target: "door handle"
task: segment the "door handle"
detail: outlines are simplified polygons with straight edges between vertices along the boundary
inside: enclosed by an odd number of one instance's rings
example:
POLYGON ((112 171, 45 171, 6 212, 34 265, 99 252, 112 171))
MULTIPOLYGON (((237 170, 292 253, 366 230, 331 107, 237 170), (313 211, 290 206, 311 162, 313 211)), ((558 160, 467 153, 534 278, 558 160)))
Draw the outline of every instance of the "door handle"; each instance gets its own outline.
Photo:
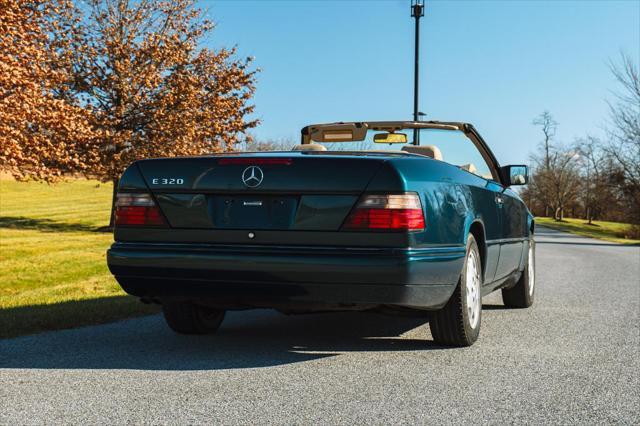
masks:
POLYGON ((500 205, 501 205, 505 202, 504 201, 502 194, 496 194, 495 199, 496 203, 500 205))

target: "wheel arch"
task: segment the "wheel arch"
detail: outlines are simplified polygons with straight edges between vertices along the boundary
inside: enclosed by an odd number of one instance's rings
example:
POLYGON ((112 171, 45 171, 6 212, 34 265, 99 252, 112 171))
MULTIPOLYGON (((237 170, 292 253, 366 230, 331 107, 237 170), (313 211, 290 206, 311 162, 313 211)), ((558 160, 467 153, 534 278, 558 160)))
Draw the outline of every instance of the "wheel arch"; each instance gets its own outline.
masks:
POLYGON ((484 225, 480 219, 476 219, 472 221, 468 229, 468 233, 472 234, 477 243, 480 254, 482 267, 483 276, 486 270, 487 255, 487 251, 485 229, 484 225))
POLYGON ((527 219, 528 225, 529 237, 533 236, 535 232, 535 218, 530 214, 529 214, 527 219))

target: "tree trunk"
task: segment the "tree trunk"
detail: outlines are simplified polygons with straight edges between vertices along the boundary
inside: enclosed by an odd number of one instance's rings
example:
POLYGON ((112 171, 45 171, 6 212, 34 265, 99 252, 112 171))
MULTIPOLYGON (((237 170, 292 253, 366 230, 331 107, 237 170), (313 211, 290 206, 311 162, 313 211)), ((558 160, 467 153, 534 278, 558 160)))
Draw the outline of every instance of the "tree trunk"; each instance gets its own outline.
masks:
POLYGON ((108 228, 113 231, 115 224, 115 206, 117 191, 118 189, 119 179, 117 178, 112 181, 113 185, 111 208, 111 210, 110 219, 108 228))

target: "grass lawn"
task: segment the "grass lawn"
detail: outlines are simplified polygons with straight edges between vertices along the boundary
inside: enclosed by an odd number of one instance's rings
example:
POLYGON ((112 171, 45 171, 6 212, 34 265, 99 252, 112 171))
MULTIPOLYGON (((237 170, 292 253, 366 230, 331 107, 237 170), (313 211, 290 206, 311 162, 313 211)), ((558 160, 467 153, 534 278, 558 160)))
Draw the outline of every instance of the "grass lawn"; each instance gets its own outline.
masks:
POLYGON ((561 222, 556 222, 553 218, 541 217, 535 217, 536 225, 541 225, 560 230, 565 231, 584 236, 624 244, 640 244, 640 240, 630 239, 624 238, 624 231, 629 225, 624 223, 600 221, 593 221, 590 226, 585 219, 578 219, 566 218, 561 222))
POLYGON ((24 183, 0 179, 0 338, 4 338, 50 330, 102 323, 133 316, 157 312, 156 307, 141 304, 137 299, 125 295, 108 271, 105 260, 105 251, 112 242, 112 234, 94 231, 108 223, 111 192, 111 184, 78 179, 53 185, 32 182, 24 183))

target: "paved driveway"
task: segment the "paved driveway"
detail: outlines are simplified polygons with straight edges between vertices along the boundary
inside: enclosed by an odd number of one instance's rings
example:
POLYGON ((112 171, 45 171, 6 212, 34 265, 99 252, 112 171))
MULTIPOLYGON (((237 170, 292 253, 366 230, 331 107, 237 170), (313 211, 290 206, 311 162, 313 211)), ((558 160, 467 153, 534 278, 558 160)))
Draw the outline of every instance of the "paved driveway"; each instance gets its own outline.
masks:
POLYGON ((230 313, 217 336, 191 337, 172 335, 157 316, 97 326, 0 341, 0 424, 45 423, 289 423, 400 423, 487 422, 636 423, 640 422, 639 357, 640 248, 616 245, 540 228, 537 239, 538 284, 536 305, 530 310, 504 310, 499 293, 485 297, 480 340, 471 348, 453 349, 434 346, 426 321, 367 314, 347 313, 287 317, 270 311, 230 313))

